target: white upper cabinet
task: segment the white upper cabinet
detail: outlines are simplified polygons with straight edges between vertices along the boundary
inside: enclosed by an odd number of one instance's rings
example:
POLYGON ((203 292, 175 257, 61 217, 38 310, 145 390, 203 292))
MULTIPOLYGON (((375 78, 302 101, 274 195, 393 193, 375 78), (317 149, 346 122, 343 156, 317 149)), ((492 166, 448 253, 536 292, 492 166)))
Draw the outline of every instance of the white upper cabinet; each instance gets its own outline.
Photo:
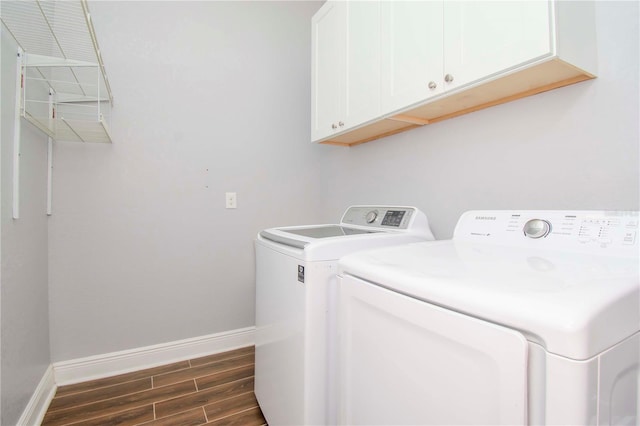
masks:
POLYGON ((450 90, 456 87, 480 80, 518 65, 538 59, 552 52, 550 25, 550 4, 545 1, 445 1, 443 18, 444 26, 444 76, 445 90, 450 90))
POLYGON ((397 110, 443 92, 443 89, 443 12, 443 3, 436 1, 383 1, 381 12, 381 54, 380 58, 382 111, 386 112, 397 110))
POLYGON ((368 120, 376 118, 380 113, 380 99, 379 92, 380 76, 379 63, 380 3, 364 1, 347 2, 343 1, 327 1, 312 19, 312 138, 316 140, 351 128, 368 120))
POLYGON ((339 122, 342 114, 342 103, 344 99, 345 75, 344 69, 345 65, 346 13, 346 3, 340 2, 326 2, 314 16, 312 22, 312 140, 321 139, 337 132, 339 122))
POLYGON ((485 78, 513 67, 552 54, 549 2, 534 1, 383 1, 382 6, 381 35, 381 54, 380 58, 382 112, 392 112, 431 98, 444 92, 485 78))
POLYGON ((505 1, 441 1, 348 1, 328 0, 313 18, 312 111, 312 141, 341 145, 357 144, 510 101, 594 78, 597 62, 594 6, 593 1, 521 0, 505 1))
POLYGON ((380 27, 379 23, 381 2, 372 1, 346 1, 347 11, 346 92, 345 108, 343 118, 344 125, 350 128, 375 118, 380 114, 380 27))

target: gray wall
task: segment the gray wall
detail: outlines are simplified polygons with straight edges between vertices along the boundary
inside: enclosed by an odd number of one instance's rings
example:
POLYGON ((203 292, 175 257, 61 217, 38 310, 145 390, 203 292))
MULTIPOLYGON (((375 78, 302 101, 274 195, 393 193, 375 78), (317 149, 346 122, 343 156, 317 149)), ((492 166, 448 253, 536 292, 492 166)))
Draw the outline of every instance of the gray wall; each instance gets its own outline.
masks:
POLYGON ((436 238, 450 238, 457 219, 463 211, 474 209, 639 209, 639 129, 638 2, 597 1, 596 8, 599 66, 597 79, 502 105, 347 149, 331 148, 330 162, 325 162, 322 181, 327 185, 323 197, 332 216, 337 216, 346 203, 380 203, 416 205, 428 214, 436 238))
POLYGON ((32 126, 22 121, 20 180, 20 219, 12 220, 12 206, 13 140, 17 46, 2 26, 1 41, 1 121, 1 230, 1 281, 0 285, 1 315, 1 414, 0 425, 15 425, 51 361, 49 348, 48 297, 46 189, 47 157, 47 138, 32 126))
POLYGON ((317 221, 322 217, 320 169, 325 149, 310 145, 310 19, 321 3, 293 2, 91 2, 90 8, 115 96, 112 129, 114 144, 102 145, 59 143, 55 145, 54 196, 49 238, 52 358, 59 361, 236 329, 254 325, 254 266, 253 239, 260 228, 317 221), (238 209, 226 211, 223 198, 226 190, 238 193, 238 209))
POLYGON ((310 18, 320 3, 212 2, 95 2, 90 5, 116 98, 112 124, 113 145, 56 144, 54 211, 49 230, 49 263, 52 358, 59 361, 250 326, 254 323, 254 265, 252 241, 256 231, 271 226, 334 221, 349 203, 415 204, 428 213, 437 238, 450 237, 459 214, 467 209, 638 209, 638 3, 596 2, 600 78, 351 148, 309 145, 310 18), (224 191, 238 192, 238 210, 224 210, 224 191))

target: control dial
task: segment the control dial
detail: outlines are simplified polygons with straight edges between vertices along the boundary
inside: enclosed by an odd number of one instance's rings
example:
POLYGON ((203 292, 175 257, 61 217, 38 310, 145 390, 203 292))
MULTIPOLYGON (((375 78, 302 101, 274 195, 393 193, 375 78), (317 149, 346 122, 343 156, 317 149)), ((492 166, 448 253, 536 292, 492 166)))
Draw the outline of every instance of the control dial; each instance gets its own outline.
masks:
POLYGON ((370 224, 374 222, 375 222, 378 216, 378 212, 377 210, 373 210, 368 212, 365 218, 366 222, 370 224))
POLYGON ((548 221, 540 219, 531 219, 524 224, 523 231, 526 237, 535 239, 542 238, 547 236, 551 230, 551 225, 548 221))

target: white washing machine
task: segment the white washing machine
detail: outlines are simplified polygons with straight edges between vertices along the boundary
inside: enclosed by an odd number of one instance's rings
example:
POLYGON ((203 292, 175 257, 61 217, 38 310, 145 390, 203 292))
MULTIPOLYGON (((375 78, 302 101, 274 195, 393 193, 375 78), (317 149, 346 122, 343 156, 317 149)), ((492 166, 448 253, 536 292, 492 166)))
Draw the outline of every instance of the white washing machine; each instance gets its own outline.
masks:
POLYGON ((270 229, 260 232, 256 240, 256 317, 255 394, 266 419, 271 426, 284 425, 324 424, 335 423, 335 375, 330 372, 335 370, 335 313, 337 260, 343 255, 365 249, 433 239, 425 214, 413 207, 365 206, 352 206, 347 209, 339 224, 289 227, 270 229))
POLYGON ((572 425, 639 425, 640 291, 637 212, 474 211, 461 216, 452 240, 418 243, 363 252, 343 257, 339 264, 339 384, 338 423, 352 425, 395 424, 572 425))

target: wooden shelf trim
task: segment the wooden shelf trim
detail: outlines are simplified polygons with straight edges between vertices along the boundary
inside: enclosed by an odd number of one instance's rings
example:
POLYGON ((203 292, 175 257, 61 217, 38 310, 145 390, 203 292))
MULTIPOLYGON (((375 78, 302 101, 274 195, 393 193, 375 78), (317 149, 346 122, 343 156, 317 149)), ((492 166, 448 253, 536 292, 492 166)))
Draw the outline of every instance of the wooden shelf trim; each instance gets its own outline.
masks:
POLYGON ((472 87, 455 92, 433 101, 428 101, 421 105, 373 122, 321 142, 322 144, 342 146, 354 146, 429 124, 435 123, 466 114, 559 88, 585 81, 596 77, 554 57, 553 59, 472 87))
POLYGON ((421 118, 403 114, 400 114, 387 118, 391 120, 404 122, 418 125, 420 126, 429 124, 432 121, 425 119, 421 118))

